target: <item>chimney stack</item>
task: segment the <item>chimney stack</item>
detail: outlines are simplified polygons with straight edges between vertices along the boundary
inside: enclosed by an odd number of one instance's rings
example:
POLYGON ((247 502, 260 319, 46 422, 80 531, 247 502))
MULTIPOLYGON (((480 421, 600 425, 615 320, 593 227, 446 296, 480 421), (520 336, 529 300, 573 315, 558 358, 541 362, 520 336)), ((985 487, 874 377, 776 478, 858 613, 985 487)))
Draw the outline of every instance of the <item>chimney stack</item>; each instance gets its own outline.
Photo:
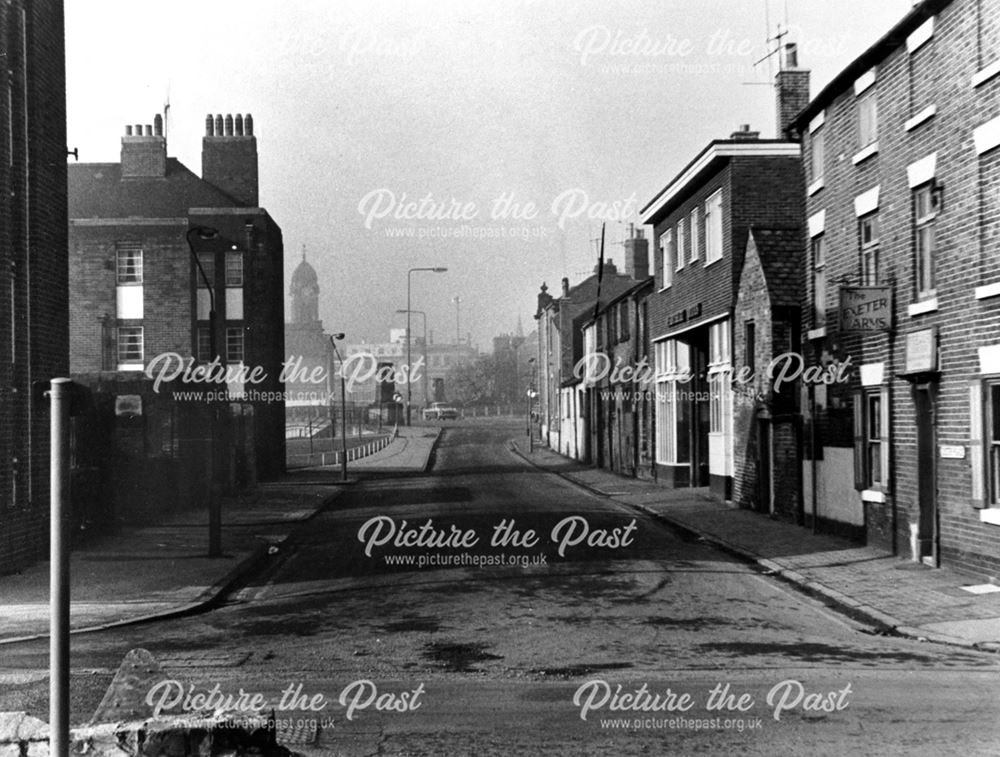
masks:
POLYGON ((795 43, 787 43, 781 50, 780 69, 775 79, 776 119, 777 138, 782 139, 797 139, 796 135, 790 134, 788 128, 791 121, 808 106, 810 95, 810 71, 798 68, 797 48, 795 43))
POLYGON ((738 130, 731 133, 730 138, 731 140, 740 141, 754 141, 759 139, 760 135, 760 131, 752 131, 749 124, 741 124, 738 130))
POLYGON ((162 117, 158 114, 153 121, 158 125, 155 132, 152 124, 142 125, 143 124, 126 125, 121 145, 121 178, 163 178, 166 174, 166 142, 162 132, 162 117))
POLYGON ((648 240, 644 238, 644 233, 642 229, 635 229, 634 225, 630 224, 630 234, 625 243, 625 253, 626 257, 625 268, 626 275, 635 280, 642 281, 649 277, 649 265, 648 240))
POLYGON ((258 160, 256 140, 253 134, 253 122, 251 114, 216 114, 213 122, 211 114, 206 119, 206 133, 203 139, 202 166, 202 178, 227 193, 240 203, 252 207, 258 206, 258 160))

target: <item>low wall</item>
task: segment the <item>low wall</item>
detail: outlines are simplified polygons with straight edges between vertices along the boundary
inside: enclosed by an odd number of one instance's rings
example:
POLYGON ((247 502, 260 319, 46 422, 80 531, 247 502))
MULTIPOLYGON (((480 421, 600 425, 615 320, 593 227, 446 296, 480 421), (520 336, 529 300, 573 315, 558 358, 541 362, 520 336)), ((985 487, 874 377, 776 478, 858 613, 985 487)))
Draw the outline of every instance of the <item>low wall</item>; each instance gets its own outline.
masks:
MULTIPOLYGON (((294 753, 277 743, 274 715, 249 716, 244 713, 209 714, 205 718, 194 715, 177 718, 163 718, 134 722, 88 726, 72 730, 70 734, 70 754, 94 757, 158 757, 165 754, 174 757, 250 757, 294 757, 294 753)), ((49 725, 23 712, 0 713, 0 757, 49 757, 49 725)))

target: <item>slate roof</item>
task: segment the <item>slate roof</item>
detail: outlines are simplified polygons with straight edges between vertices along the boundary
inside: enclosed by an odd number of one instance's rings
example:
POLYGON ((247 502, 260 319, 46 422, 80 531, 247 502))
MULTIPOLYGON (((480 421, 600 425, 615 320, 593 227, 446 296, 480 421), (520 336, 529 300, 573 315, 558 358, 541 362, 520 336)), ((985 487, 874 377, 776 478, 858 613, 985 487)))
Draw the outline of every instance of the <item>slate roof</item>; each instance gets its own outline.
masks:
POLYGON ((121 163, 92 163, 72 164, 68 165, 68 187, 69 215, 70 219, 134 217, 157 218, 186 218, 191 207, 244 207, 245 205, 199 177, 175 158, 167 158, 166 177, 121 179, 121 163))
POLYGON ((804 232, 800 229, 778 229, 752 228, 751 232, 770 292, 772 304, 776 306, 794 306, 800 304, 805 238, 804 232))

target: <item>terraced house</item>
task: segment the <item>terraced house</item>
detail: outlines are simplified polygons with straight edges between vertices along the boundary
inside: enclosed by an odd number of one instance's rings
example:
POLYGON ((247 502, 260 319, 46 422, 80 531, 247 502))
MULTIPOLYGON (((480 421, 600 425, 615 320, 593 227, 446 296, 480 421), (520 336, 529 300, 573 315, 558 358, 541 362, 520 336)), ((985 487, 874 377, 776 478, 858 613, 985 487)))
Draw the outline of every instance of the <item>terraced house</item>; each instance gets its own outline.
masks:
POLYGON ((834 79, 797 118, 795 127, 803 136, 807 191, 806 296, 802 324, 808 356, 813 365, 850 361, 849 381, 809 389, 804 397, 807 434, 803 472, 805 510, 816 518, 864 534, 869 540, 931 565, 948 564, 1000 576, 1000 0, 924 0, 834 79))

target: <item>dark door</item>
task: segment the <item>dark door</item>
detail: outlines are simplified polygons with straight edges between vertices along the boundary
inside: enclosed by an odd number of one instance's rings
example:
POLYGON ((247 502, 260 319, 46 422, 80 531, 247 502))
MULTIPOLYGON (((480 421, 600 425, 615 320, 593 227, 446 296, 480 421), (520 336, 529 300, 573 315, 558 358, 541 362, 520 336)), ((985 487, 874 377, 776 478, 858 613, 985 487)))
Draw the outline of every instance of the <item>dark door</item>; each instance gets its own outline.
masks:
POLYGON ((919 521, 918 530, 918 540, 920 555, 924 562, 936 567, 938 563, 938 525, 936 491, 936 438, 934 398, 931 384, 918 384, 914 390, 916 417, 919 521))
POLYGON ((709 486, 709 457, 710 403, 709 398, 710 386, 707 379, 708 365, 708 329, 698 332, 699 336, 692 344, 692 366, 695 378, 691 383, 693 404, 692 431, 694 435, 692 450, 692 485, 700 487, 709 486))

